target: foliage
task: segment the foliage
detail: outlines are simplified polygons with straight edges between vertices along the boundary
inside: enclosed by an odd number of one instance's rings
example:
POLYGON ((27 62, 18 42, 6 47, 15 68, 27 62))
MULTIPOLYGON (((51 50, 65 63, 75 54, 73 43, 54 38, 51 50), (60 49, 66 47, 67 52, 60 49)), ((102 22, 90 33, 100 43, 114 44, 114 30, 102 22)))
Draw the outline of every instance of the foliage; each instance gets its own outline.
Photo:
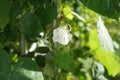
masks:
POLYGON ((1 0, 0 3, 1 7, 0 8, 1 13, 0 14, 0 24, 1 22, 0 27, 2 30, 3 30, 6 24, 8 23, 9 15, 10 6, 8 1, 6 0, 1 0), (4 4, 3 5, 3 3, 4 3, 4 4))
POLYGON ((119 12, 120 6, 119 5, 120 1, 118 0, 115 1, 111 0, 98 0, 100 1, 92 0, 93 1, 87 0, 80 0, 81 2, 89 8, 99 13, 100 14, 111 18, 118 19, 120 15, 119 16, 120 10, 119 12), (101 5, 102 3, 102 7, 101 5), (101 6, 101 7, 100 8, 100 6, 101 6))
POLYGON ((119 19, 120 13, 119 0, 114 1, 112 0, 97 0, 99 1, 91 0, 0 0, 0 38, 1 36, 0 43, 0 80, 58 80, 119 80, 120 68, 119 70, 120 64, 120 58, 119 51, 120 53, 119 45, 120 41, 119 36, 119 19), (54 33, 53 34, 54 30, 61 28, 59 27, 64 27, 66 31, 59 31, 54 33), (112 44, 114 48, 114 52, 111 52, 111 48, 110 44, 112 44), (98 16, 102 14, 101 18, 101 22, 98 21, 98 16), (53 40, 53 35, 57 35, 55 37, 58 41, 53 40), (58 43, 61 39, 64 45, 58 43), (106 47, 109 48, 106 52, 106 47), (97 20, 99 23, 97 26, 97 20), (72 39, 70 38, 72 34, 72 39), (115 43, 112 43, 112 39, 113 41, 115 43))
POLYGON ((104 50, 101 46, 100 48, 100 43, 96 34, 97 34, 97 32, 95 28, 92 32, 91 30, 90 37, 90 43, 89 41, 90 44, 90 48, 91 46, 92 50, 96 50, 95 51, 94 57, 98 60, 103 64, 105 64, 103 65, 107 68, 109 75, 113 75, 114 76, 118 73, 120 72, 119 67, 120 67, 119 60, 120 60, 118 56, 117 56, 113 53, 109 51, 104 50), (93 44, 98 44, 94 46, 93 45, 93 44), (111 65, 112 62, 112 67, 111 65))
POLYGON ((37 37, 38 37, 40 32, 41 30, 42 32, 41 27, 42 29, 41 22, 37 16, 33 14, 27 14, 24 16, 23 17, 21 20, 21 30, 27 38, 35 40, 33 39, 37 37), (33 35, 32 37, 30 36, 33 35))
POLYGON ((3 80, 4 79, 5 80, 9 80, 7 79, 11 80, 15 80, 13 79, 20 80, 25 80, 23 79, 28 80, 32 80, 30 79, 35 80, 39 80, 37 79, 42 80, 43 80, 43 77, 41 72, 39 72, 39 68, 35 62, 28 58, 20 58, 15 65, 12 65, 12 60, 10 56, 7 52, 3 51, 0 51, 1 55, 0 53, 0 61, 1 65, 0 72, 0 79, 3 80))

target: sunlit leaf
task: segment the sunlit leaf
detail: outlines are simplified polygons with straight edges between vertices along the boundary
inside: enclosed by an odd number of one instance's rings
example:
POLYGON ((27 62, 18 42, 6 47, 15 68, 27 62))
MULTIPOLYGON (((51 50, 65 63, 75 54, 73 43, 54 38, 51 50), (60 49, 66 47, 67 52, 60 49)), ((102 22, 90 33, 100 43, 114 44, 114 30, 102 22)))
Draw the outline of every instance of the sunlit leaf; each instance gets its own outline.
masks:
POLYGON ((120 71, 120 60, 118 56, 111 52, 107 52, 102 49, 100 49, 96 50, 96 53, 94 55, 94 57, 98 60, 107 68, 109 75, 116 76, 120 71))
POLYGON ((96 29, 92 31, 90 35, 89 42, 89 43, 91 50, 95 53, 93 54, 95 59, 96 59, 100 62, 107 68, 109 75, 115 76, 116 75, 120 72, 120 61, 119 57, 115 54, 114 53, 103 50, 103 48, 101 48, 97 33, 96 29))
POLYGON ((98 36, 97 31, 98 30, 94 29, 90 32, 89 43, 89 45, 92 51, 93 50, 94 51, 95 50, 101 47, 100 46, 99 40, 97 36, 98 36))
POLYGON ((69 18, 67 19, 72 20, 74 16, 73 17, 72 12, 69 6, 65 6, 63 9, 63 12, 66 18, 69 18))
POLYGON ((97 23, 97 26, 98 36, 101 46, 104 50, 114 52, 114 49, 112 40, 105 26, 102 21, 101 17, 99 16, 97 23))

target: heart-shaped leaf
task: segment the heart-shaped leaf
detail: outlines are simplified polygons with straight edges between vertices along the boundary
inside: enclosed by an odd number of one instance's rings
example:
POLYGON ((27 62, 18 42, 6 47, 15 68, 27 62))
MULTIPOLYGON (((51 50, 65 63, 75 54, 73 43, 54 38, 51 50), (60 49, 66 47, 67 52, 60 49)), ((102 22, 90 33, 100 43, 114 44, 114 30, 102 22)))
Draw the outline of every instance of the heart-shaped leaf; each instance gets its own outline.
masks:
POLYGON ((12 59, 11 59, 9 54, 8 53, 4 51, 0 51, 0 66, 1 64, 0 71, 0 80, 44 80, 42 74, 39 70, 39 68, 37 64, 29 58, 20 58, 18 62, 14 65, 12 63, 12 59))
POLYGON ((71 55, 67 53, 63 53, 61 54, 60 52, 58 55, 57 53, 54 57, 54 64, 58 67, 64 70, 66 70, 71 69, 71 68, 73 65, 73 59, 71 55))
POLYGON ((33 40, 37 37, 39 36, 40 31, 42 31, 41 21, 40 20, 36 15, 32 14, 26 14, 26 15, 22 17, 21 22, 21 29, 25 36, 30 39, 33 40))

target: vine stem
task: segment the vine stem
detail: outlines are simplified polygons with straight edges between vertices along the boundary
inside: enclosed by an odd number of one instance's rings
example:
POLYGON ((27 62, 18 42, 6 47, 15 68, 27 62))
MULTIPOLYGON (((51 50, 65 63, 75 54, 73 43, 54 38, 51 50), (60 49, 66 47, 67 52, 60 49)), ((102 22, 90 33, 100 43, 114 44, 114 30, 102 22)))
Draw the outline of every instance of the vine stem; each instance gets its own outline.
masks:
MULTIPOLYGON (((54 65, 53 69, 54 71, 54 75, 53 80, 58 80, 58 68, 53 64, 54 65)), ((58 44, 57 43, 53 43, 53 57, 57 52, 58 44)), ((53 29, 56 28, 57 23, 57 19, 54 19, 53 22, 53 29)), ((58 9, 58 0, 53 0, 53 2, 54 2, 57 9, 58 9)), ((53 33, 53 30, 52 31, 53 33)))
POLYGON ((25 53, 25 49, 26 51, 25 46, 25 41, 26 43, 25 38, 25 37, 23 33, 21 33, 21 43, 20 41, 21 45, 20 44, 21 48, 21 55, 24 55, 25 53))
MULTIPOLYGON (((53 69, 54 71, 54 75, 53 80, 58 80, 58 68, 54 65, 53 69)), ((57 52, 57 43, 53 43, 53 57, 57 52)), ((56 28, 57 21, 58 20, 54 19, 53 24, 53 29, 56 28)), ((52 29, 52 31, 53 31, 53 30, 52 29)))
POLYGON ((25 55, 26 47, 25 49, 26 42, 25 37, 22 31, 21 30, 22 25, 21 24, 21 19, 23 15, 21 15, 23 14, 19 15, 18 20, 19 18, 19 25, 18 26, 20 27, 18 27, 20 31, 21 35, 20 33, 20 43, 19 41, 20 45, 20 52, 21 56, 24 55, 25 55))

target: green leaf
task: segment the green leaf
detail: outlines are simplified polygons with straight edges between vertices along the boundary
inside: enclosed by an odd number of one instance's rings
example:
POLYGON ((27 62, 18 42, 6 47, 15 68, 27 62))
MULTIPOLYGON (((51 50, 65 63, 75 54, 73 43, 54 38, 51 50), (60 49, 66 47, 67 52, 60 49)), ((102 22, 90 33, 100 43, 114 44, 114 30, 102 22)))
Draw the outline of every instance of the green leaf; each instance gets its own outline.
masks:
POLYGON ((20 59, 15 65, 15 67, 19 67, 30 70, 34 71, 38 71, 39 69, 38 65, 33 61, 29 58, 23 57, 24 58, 20 58, 20 59), (33 65, 34 65, 34 66, 33 67, 33 65))
POLYGON ((10 73, 11 65, 12 59, 11 59, 9 54, 6 52, 2 50, 0 50, 0 80, 8 80, 8 77, 10 73))
MULTIPOLYGON (((24 58, 26 57, 22 58, 16 63, 14 67, 14 71, 13 72, 15 71, 16 72, 16 76, 14 77, 16 77, 20 80, 43 80, 43 78, 42 74, 39 70, 39 68, 37 64, 29 58, 24 58), (34 75, 33 76, 33 74, 34 74, 34 75)), ((14 75, 14 73, 11 74, 14 75)), ((11 77, 12 77, 12 76, 11 75, 11 77)))
POLYGON ((111 18, 118 19, 120 15, 120 5, 119 7, 120 0, 114 0, 116 1, 112 0, 80 0, 84 5, 96 12, 104 16, 110 17, 111 18))
POLYGON ((109 75, 116 76, 120 71, 120 58, 115 54, 111 52, 104 51, 104 50, 100 48, 101 49, 96 50, 96 54, 95 52, 94 57, 98 60, 107 68, 109 75))
POLYGON ((32 14, 26 14, 26 15, 22 17, 21 22, 21 29, 25 36, 30 39, 33 40, 37 37, 39 36, 39 34, 42 30, 41 21, 40 20, 36 15, 32 14))
POLYGON ((96 50, 96 49, 100 48, 100 43, 98 38, 97 29, 95 27, 90 33, 89 41, 89 45, 92 51, 96 50))
POLYGON ((0 48, 1 50, 3 46, 0 42, 0 48))
POLYGON ((73 59, 71 55, 67 53, 59 54, 61 53, 57 54, 54 56, 54 64, 58 67, 64 70, 72 69, 70 68, 73 67, 73 59))
POLYGON ((24 6, 22 5, 27 1, 25 0, 16 0, 19 2, 20 6, 24 6))
POLYGON ((8 22, 9 18, 9 8, 10 6, 8 0, 0 0, 0 29, 2 29, 2 31, 8 22))
POLYGON ((65 6, 63 9, 63 12, 66 18, 69 18, 67 19, 72 20, 74 16, 73 17, 72 12, 69 6, 65 6))
POLYGON ((52 20, 57 18, 57 10, 55 6, 51 5, 50 6, 46 6, 46 8, 42 8, 41 10, 41 8, 36 11, 36 13, 39 17, 43 26, 47 25, 53 22, 54 21, 52 20))
POLYGON ((41 72, 38 71, 34 71, 30 70, 32 71, 22 68, 16 68, 16 70, 15 70, 11 73, 10 80, 15 80, 13 79, 18 80, 44 80, 41 72))
POLYGON ((39 68, 37 64, 32 60, 29 58, 20 58, 20 60, 14 65, 12 65, 12 61, 9 54, 8 53, 4 51, 0 51, 0 66, 1 64, 0 71, 0 80, 44 80, 42 74, 39 70, 39 68))
POLYGON ((21 13, 21 9, 20 5, 17 1, 13 1, 15 2, 11 3, 10 12, 10 19, 14 19, 13 20, 21 13))
POLYGON ((120 58, 114 53, 106 51, 101 48, 97 33, 97 30, 95 29, 94 28, 90 34, 89 43, 89 45, 92 51, 94 51, 94 55, 93 53, 95 59, 96 59, 100 62, 107 68, 109 75, 116 76, 120 71, 120 58))
POLYGON ((14 41, 17 39, 18 35, 18 30, 16 26, 10 25, 8 23, 4 29, 4 36, 5 36, 7 40, 14 41))
POLYGON ((43 7, 43 6, 45 2, 45 0, 29 0, 30 3, 36 7, 43 7))

